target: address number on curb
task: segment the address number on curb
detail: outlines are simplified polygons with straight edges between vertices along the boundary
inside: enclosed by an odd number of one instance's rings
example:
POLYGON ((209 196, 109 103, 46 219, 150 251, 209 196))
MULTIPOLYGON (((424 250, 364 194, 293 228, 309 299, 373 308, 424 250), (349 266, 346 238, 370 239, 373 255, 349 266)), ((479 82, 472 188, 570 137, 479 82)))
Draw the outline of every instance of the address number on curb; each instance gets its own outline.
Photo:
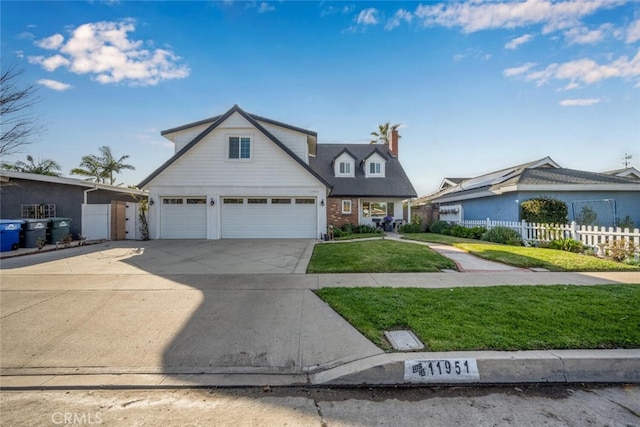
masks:
POLYGON ((431 360, 411 360, 405 361, 405 365, 404 380, 411 382, 454 382, 476 380, 480 378, 476 359, 435 359, 431 360))

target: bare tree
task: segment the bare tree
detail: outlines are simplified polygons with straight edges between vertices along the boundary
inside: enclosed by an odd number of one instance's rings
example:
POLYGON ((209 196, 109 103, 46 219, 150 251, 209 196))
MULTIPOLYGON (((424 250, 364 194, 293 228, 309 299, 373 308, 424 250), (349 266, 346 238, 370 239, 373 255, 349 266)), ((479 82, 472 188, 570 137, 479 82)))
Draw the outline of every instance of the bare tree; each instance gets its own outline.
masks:
POLYGON ((23 87, 19 85, 19 79, 25 71, 12 66, 0 74, 0 157, 21 152, 23 146, 33 142, 33 137, 40 133, 43 129, 30 114, 30 109, 37 101, 36 92, 37 88, 33 83, 23 87))

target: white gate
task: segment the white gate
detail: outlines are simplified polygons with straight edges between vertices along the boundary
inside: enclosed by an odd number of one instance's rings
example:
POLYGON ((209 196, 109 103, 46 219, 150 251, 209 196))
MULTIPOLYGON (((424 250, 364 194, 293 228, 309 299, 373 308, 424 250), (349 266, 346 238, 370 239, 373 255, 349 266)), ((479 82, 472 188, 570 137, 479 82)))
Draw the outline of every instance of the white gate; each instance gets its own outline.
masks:
POLYGON ((111 235, 111 231, 110 227, 111 223, 111 204, 82 204, 82 221, 81 234, 88 240, 109 240, 111 235))

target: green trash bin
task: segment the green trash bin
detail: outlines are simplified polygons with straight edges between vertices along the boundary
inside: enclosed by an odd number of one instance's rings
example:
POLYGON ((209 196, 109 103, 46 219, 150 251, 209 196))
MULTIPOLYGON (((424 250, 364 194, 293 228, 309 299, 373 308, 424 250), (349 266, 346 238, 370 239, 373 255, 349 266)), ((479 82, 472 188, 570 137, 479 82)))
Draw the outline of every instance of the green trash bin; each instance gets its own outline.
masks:
POLYGON ((41 239, 44 241, 46 240, 46 236, 49 219, 23 219, 24 222, 22 226, 23 231, 24 235, 24 247, 29 248, 34 248, 38 247, 38 240, 41 239))
POLYGON ((70 218, 56 217, 51 217, 53 218, 48 218, 49 222, 49 230, 47 243, 54 244, 63 241, 65 237, 69 234, 71 220, 70 218))

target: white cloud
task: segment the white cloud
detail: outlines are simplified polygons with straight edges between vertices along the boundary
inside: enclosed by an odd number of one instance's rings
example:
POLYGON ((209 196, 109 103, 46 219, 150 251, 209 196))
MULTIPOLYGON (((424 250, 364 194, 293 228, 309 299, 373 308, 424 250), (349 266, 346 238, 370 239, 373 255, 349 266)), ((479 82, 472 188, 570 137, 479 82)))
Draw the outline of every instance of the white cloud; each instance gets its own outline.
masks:
POLYGON ((356 20, 356 24, 371 25, 377 25, 379 22, 378 14, 378 10, 374 8, 369 8, 361 11, 358 16, 356 20))
POLYGON ((572 28, 564 32, 564 34, 570 44, 592 44, 596 43, 600 41, 604 38, 605 33, 604 31, 606 27, 604 26, 599 29, 595 30, 590 30, 585 27, 581 26, 572 28))
POLYGON ((506 47, 504 48, 513 50, 517 48, 521 45, 530 41, 533 37, 533 36, 529 34, 526 34, 519 37, 513 39, 504 46, 506 47))
POLYGON ((633 43, 639 40, 640 40, 640 19, 636 19, 627 29, 626 40, 627 43, 633 43))
POLYGON ((261 2, 258 8, 258 13, 264 13, 271 12, 276 10, 275 6, 267 2, 261 2))
POLYGON ((524 74, 529 71, 532 67, 536 65, 535 63, 529 62, 522 65, 522 66, 510 68, 504 70, 503 73, 506 77, 513 77, 518 76, 524 74))
POLYGON ((589 15, 600 9, 617 6, 618 2, 607 0, 595 0, 591 1, 573 0, 562 2, 554 2, 550 0, 527 0, 522 2, 514 2, 500 3, 492 2, 484 3, 479 1, 463 2, 451 2, 432 5, 419 5, 415 12, 415 16, 422 20, 423 25, 430 26, 461 27, 463 32, 470 33, 483 30, 503 28, 516 28, 536 24, 543 24, 543 34, 575 26, 579 23, 581 18, 589 15))
POLYGON ((48 79, 41 79, 37 81, 37 83, 53 90, 60 91, 64 91, 71 88, 71 85, 57 81, 48 79))
POLYGON ((16 39, 21 40, 31 40, 35 39, 35 36, 31 33, 26 31, 19 33, 16 37, 16 39))
POLYGON ((413 15, 409 12, 403 9, 398 9, 393 17, 389 20, 385 26, 385 30, 391 30, 399 26, 403 21, 409 24, 413 20, 413 15))
MULTIPOLYGON (((45 70, 53 71, 62 66, 76 74, 91 74, 96 81, 106 84, 123 82, 132 85, 155 85, 164 80, 186 78, 189 74, 189 68, 179 64, 180 60, 172 51, 165 49, 145 49, 145 42, 128 39, 129 33, 135 31, 135 22, 131 19, 118 22, 100 22, 84 24, 76 28, 65 42, 63 38, 54 35, 38 42, 41 47, 59 51, 50 57, 34 56, 29 57, 29 62, 40 64, 45 70)), ((153 44, 147 41, 147 45, 153 44)))
POLYGON ((60 34, 55 34, 55 35, 39 40, 35 42, 36 46, 46 49, 51 50, 58 49, 64 41, 64 37, 60 34))
POLYGON ((522 77, 527 81, 533 81, 539 86, 547 83, 552 80, 569 80, 565 90, 575 89, 583 86, 597 83, 603 80, 613 78, 636 79, 640 81, 640 48, 633 58, 622 56, 605 64, 599 64, 595 61, 587 58, 561 63, 555 63, 548 65, 545 69, 536 71, 531 70, 532 66, 525 66, 504 70, 505 77, 522 77))
POLYGON ((584 99, 566 99, 559 102, 559 105, 564 106, 589 106, 594 105, 602 101, 599 99, 594 99, 592 98, 588 99, 582 98, 584 99))

